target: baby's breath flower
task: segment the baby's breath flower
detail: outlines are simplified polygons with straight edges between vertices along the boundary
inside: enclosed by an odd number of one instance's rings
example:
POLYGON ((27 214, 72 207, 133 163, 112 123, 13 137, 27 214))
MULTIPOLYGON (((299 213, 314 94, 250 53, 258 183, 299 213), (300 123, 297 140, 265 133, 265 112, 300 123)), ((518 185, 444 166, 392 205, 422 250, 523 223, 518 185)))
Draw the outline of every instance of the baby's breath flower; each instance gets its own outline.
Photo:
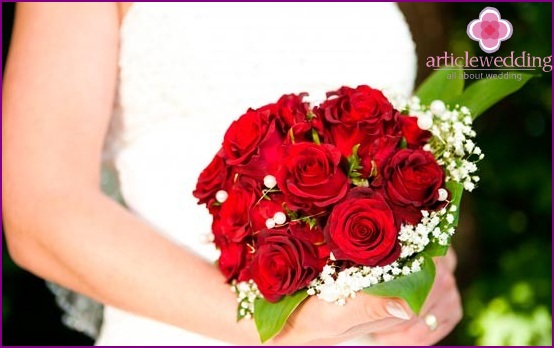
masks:
POLYGON ((246 318, 248 319, 251 318, 254 312, 254 301, 258 298, 262 298, 262 296, 253 280, 247 281, 239 282, 233 281, 231 285, 231 290, 237 294, 238 309, 239 319, 246 318))
POLYGON ((331 275, 323 272, 309 284, 307 291, 308 295, 317 295, 319 299, 329 302, 333 302, 339 305, 344 305, 348 298, 355 298, 358 291, 376 284, 392 280, 419 271, 423 262, 423 257, 417 257, 411 261, 403 259, 382 267, 378 266, 373 267, 365 266, 358 266, 352 267, 339 271, 332 266, 327 265, 325 271, 333 270, 331 275))

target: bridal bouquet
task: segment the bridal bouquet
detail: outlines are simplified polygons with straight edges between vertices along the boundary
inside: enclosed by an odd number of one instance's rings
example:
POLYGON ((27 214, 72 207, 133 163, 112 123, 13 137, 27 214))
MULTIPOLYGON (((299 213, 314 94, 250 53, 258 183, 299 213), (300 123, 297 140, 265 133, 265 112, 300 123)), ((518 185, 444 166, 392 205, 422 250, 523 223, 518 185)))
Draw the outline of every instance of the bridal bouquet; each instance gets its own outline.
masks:
POLYGON ((463 91, 463 80, 446 84, 444 74, 439 71, 419 88, 417 96, 403 100, 395 97, 389 100, 382 92, 369 86, 344 87, 328 92, 326 100, 314 106, 307 102, 308 93, 283 95, 275 102, 246 112, 230 125, 224 137, 221 149, 200 175, 194 195, 213 217, 212 231, 215 245, 221 252, 218 267, 238 296, 238 319, 254 316, 262 342, 279 332, 294 309, 309 296, 343 305, 360 291, 379 296, 402 297, 418 314, 432 285, 435 272, 432 257, 444 255, 455 231, 462 191, 474 189, 478 180, 476 163, 484 157, 474 140, 475 133, 471 126, 474 117, 511 91, 489 93, 489 97, 481 97, 490 86, 477 83, 463 91))

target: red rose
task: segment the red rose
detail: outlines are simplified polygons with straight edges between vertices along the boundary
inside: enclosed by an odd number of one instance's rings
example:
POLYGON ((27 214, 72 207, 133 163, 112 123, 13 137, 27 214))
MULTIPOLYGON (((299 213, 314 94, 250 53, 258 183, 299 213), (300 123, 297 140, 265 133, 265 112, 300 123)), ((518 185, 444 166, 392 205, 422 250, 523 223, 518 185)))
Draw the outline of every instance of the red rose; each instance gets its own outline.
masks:
POLYGON ((432 135, 429 131, 420 129, 417 123, 417 117, 416 117, 402 115, 398 118, 402 134, 402 135, 406 140, 408 148, 420 148, 427 143, 430 139, 432 135))
POLYGON ((288 130, 286 139, 285 140, 285 144, 291 144, 297 142, 325 142, 324 127, 320 118, 315 117, 309 121, 298 123, 294 125, 288 130))
POLYGON ((315 246, 304 240, 297 238, 283 230, 271 229, 273 230, 263 230, 258 236, 258 241, 253 259, 250 267, 252 278, 265 299, 271 302, 277 302, 282 296, 292 294, 305 287, 317 276, 324 266, 325 261, 318 258, 315 246))
POLYGON ((256 190, 255 183, 251 180, 242 177, 239 182, 229 190, 227 200, 221 206, 219 214, 220 221, 219 226, 223 235, 224 235, 231 241, 236 243, 240 242, 245 238, 251 236, 252 232, 249 219, 249 212, 256 200, 261 194, 256 190))
POLYGON ((246 237, 239 243, 232 242, 223 232, 221 228, 221 223, 219 213, 214 213, 213 216, 212 231, 214 235, 214 243, 221 253, 218 262, 218 266, 223 275, 225 276, 227 281, 235 279, 239 281, 248 281, 251 277, 249 271, 249 262, 251 261, 252 255, 251 251, 248 245, 253 245, 252 238, 246 237))
POLYGON ((215 200, 215 195, 217 191, 224 189, 224 184, 228 176, 229 168, 225 163, 219 152, 212 160, 208 166, 202 171, 198 179, 196 187, 192 194, 199 200, 198 204, 206 204, 208 205, 215 200))
POLYGON ((360 158, 360 163, 362 167, 360 172, 364 178, 368 177, 372 175, 375 176, 372 181, 372 185, 379 185, 381 180, 375 180, 380 178, 380 174, 384 166, 395 152, 400 142, 400 137, 392 136, 385 136, 378 138, 372 142, 367 142, 358 148, 358 154, 360 158))
POLYGON ((248 175, 257 180, 262 180, 267 175, 275 175, 279 167, 281 158, 280 157, 281 148, 284 142, 285 137, 278 129, 275 124, 275 121, 272 121, 269 128, 266 136, 260 144, 259 143, 258 153, 252 157, 248 165, 236 168, 238 172, 248 175))
POLYGON ((275 109, 276 115, 279 119, 285 125, 284 129, 287 129, 298 123, 305 122, 309 109, 309 103, 303 102, 303 98, 309 94, 305 93, 300 93, 299 95, 293 94, 284 95, 279 99, 275 105, 275 109))
POLYGON ((336 97, 325 101, 318 110, 318 113, 322 114, 329 125, 328 129, 331 142, 335 144, 346 158, 352 153, 352 148, 357 144, 362 144, 365 142, 370 142, 383 135, 392 135, 397 133, 396 119, 397 113, 384 95, 380 91, 367 86, 363 85, 356 88, 343 87, 336 91, 327 95, 336 97))
POLYGON ((235 170, 240 173, 246 174, 259 179, 268 174, 274 175, 278 165, 278 159, 279 147, 283 142, 284 136, 277 128, 275 124, 275 119, 270 115, 271 109, 268 105, 257 110, 250 109, 237 120, 233 122, 226 132, 224 137, 223 146, 223 153, 227 164, 235 166, 235 170))
POLYGON ((227 130, 224 136, 223 149, 228 164, 232 165, 245 164, 255 153, 259 144, 266 134, 269 126, 269 120, 266 114, 260 113, 250 108, 246 113, 233 122, 227 130))
POLYGON ((392 211, 381 195, 368 188, 354 188, 349 193, 346 199, 333 208, 324 231, 330 249, 337 260, 346 260, 367 266, 381 266, 389 264, 396 260, 400 254, 400 245, 397 239, 398 231, 392 211))
POLYGON ((444 187, 444 171, 436 161, 435 157, 429 152, 421 150, 403 149, 395 153, 390 160, 387 166, 384 168, 385 190, 396 216, 400 223, 406 221, 411 224, 417 224, 421 218, 420 210, 429 209, 434 210, 439 208, 445 203, 438 201, 438 190, 444 187))
POLYGON ((345 174, 339 167, 341 156, 340 152, 332 145, 303 142, 288 145, 283 152, 282 165, 276 176, 279 189, 285 194, 285 200, 290 208, 312 213, 339 201, 346 193, 348 186, 348 180, 345 174))
POLYGON ((366 85, 361 85, 354 89, 349 87, 342 87, 335 92, 328 93, 328 96, 338 96, 335 98, 326 100, 321 106, 325 111, 325 119, 331 123, 338 124, 354 125, 360 122, 371 123, 375 124, 385 120, 390 120, 393 112, 393 107, 381 91, 372 88, 366 85))

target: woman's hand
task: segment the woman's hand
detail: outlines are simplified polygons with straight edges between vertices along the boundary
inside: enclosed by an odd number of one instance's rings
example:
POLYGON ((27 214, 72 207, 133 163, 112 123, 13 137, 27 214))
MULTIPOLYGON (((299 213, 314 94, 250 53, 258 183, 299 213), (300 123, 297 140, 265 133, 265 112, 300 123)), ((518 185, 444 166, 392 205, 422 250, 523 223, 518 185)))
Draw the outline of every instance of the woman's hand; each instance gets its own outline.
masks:
POLYGON ((421 316, 417 317, 401 299, 384 298, 360 294, 354 299, 349 300, 347 305, 341 307, 325 302, 313 297, 304 302, 298 310, 294 312, 283 331, 269 343, 274 344, 289 344, 289 342, 324 345, 334 344, 371 333, 376 343, 386 345, 427 345, 436 343, 447 335, 461 319, 462 312, 460 298, 453 274, 456 263, 456 257, 452 249, 446 256, 435 259, 437 272, 435 281, 430 294, 423 308, 421 316), (436 318, 436 326, 433 330, 432 318, 436 318))
POLYGON ((450 249, 445 257, 441 257, 435 258, 436 270, 436 276, 434 284, 429 296, 424 306, 420 316, 415 316, 410 320, 399 325, 374 334, 373 336, 377 344, 382 345, 431 345, 436 343, 449 334, 462 318, 462 309, 460 295, 458 291, 453 273, 456 266, 456 256, 454 250, 450 249))
POLYGON ((348 300, 346 306, 340 306, 320 300, 313 296, 308 298, 291 316, 282 332, 268 343, 279 345, 295 343, 295 344, 326 345, 336 344, 365 334, 391 329, 409 321, 412 315, 402 300, 378 297, 360 293, 356 298, 348 300))

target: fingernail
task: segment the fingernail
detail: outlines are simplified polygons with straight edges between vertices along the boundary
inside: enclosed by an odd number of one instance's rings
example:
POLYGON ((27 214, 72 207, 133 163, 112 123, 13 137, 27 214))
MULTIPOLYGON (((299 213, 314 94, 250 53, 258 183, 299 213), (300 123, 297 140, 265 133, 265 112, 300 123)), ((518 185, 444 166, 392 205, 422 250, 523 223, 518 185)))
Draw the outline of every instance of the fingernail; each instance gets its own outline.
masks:
POLYGON ((388 301, 386 304, 386 310, 391 316, 404 320, 409 320, 410 318, 409 314, 405 311, 403 307, 397 303, 392 301, 388 301))

